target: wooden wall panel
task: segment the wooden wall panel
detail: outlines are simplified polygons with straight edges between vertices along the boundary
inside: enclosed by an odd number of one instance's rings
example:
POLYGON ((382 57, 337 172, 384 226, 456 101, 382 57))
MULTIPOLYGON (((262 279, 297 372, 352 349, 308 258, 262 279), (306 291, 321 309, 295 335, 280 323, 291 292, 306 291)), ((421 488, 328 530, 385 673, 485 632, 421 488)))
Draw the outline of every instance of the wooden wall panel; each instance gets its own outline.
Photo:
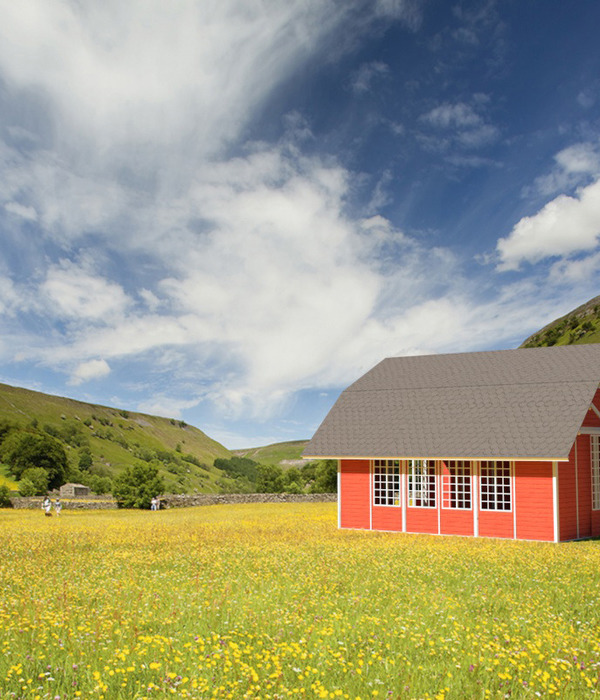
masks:
POLYGON ((559 539, 562 541, 574 539, 578 538, 578 530, 576 474, 575 447, 570 452, 568 463, 561 462, 558 464, 559 508, 559 539))
POLYGON ((539 540, 554 541, 553 483, 552 478, 552 462, 515 462, 515 485, 516 527, 517 539, 539 540))
POLYGON ((514 524, 512 512, 498 511, 493 511, 479 510, 479 535, 483 537, 514 538, 514 524))
POLYGON ((370 529, 370 464, 368 460, 341 460, 340 470, 341 474, 341 492, 339 496, 341 504, 340 526, 344 528, 370 529))
POLYGON ((438 534, 438 512, 436 508, 408 507, 406 519, 407 523, 407 532, 419 533, 438 534))
POLYGON ((373 506, 372 515, 372 526, 374 530, 395 531, 402 531, 402 510, 400 507, 392 506, 373 506))
POLYGON ((441 534, 450 535, 455 535, 474 536, 474 519, 473 510, 461 509, 446 509, 442 508, 440 515, 440 530, 441 534))

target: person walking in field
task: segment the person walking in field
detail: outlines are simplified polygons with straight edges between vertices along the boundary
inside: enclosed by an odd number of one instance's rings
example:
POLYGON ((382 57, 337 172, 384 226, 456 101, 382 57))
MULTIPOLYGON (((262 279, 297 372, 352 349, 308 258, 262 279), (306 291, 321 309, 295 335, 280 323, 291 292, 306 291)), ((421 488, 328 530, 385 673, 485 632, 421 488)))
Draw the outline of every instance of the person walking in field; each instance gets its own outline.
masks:
POLYGON ((151 510, 154 511, 158 510, 158 499, 157 497, 153 497, 151 500, 151 510))
POLYGON ((47 496, 46 496, 42 504, 42 508, 44 511, 46 516, 51 516, 51 511, 52 503, 49 497, 47 496))
POLYGON ((59 498, 57 498, 54 505, 55 511, 57 516, 59 516, 61 512, 62 508, 62 504, 59 498))

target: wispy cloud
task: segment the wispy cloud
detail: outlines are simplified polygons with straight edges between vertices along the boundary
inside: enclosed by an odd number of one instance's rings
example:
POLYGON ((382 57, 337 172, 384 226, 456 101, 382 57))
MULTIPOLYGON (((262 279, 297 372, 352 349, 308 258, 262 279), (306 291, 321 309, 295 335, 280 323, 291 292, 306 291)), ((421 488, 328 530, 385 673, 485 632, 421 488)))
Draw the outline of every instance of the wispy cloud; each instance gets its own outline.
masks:
POLYGON ((488 101, 487 96, 479 94, 474 96, 470 102, 442 103, 420 116, 420 123, 431 128, 422 137, 422 142, 436 148, 446 148, 451 145, 469 149, 477 149, 490 144, 497 140, 499 133, 498 128, 487 120, 485 113, 488 101))
POLYGON ((596 179, 600 176, 600 143, 588 141, 574 144, 563 149, 554 156, 555 165, 550 172, 536 178, 532 186, 525 189, 524 195, 529 196, 538 194, 544 197, 571 190, 575 187, 587 183, 591 180, 596 179))
POLYGON ((386 76, 390 70, 388 65, 379 61, 374 61, 368 63, 362 64, 353 76, 352 81, 352 89, 357 94, 369 92, 374 81, 386 76))

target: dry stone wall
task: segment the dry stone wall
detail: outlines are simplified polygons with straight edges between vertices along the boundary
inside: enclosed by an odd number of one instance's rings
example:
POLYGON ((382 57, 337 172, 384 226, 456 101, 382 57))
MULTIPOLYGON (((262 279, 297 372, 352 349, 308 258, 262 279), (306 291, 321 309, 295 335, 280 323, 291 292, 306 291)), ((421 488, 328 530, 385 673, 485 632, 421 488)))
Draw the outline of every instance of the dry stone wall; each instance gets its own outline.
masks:
MULTIPOLYGON (((61 498, 61 503, 63 510, 84 509, 94 510, 111 509, 115 509, 117 506, 114 500, 105 496, 97 497, 89 496, 85 500, 67 499, 61 498)), ((41 509, 43 497, 12 497, 11 500, 14 509, 41 509)))
MULTIPOLYGON (((338 494, 299 494, 278 493, 276 494, 204 494, 182 495, 165 495, 160 497, 161 508, 170 508, 215 505, 257 503, 291 503, 314 502, 335 502, 338 494)), ((83 500, 71 499, 60 499, 64 510, 83 509, 97 510, 117 508, 116 501, 106 496, 90 496, 83 500)), ((14 509, 41 509, 43 498, 39 497, 11 497, 14 509)))
POLYGON ((227 504, 268 503, 291 503, 314 502, 335 502, 338 494, 300 494, 278 493, 270 493, 268 494, 205 494, 183 495, 168 495, 160 497, 161 507, 166 508, 227 504))

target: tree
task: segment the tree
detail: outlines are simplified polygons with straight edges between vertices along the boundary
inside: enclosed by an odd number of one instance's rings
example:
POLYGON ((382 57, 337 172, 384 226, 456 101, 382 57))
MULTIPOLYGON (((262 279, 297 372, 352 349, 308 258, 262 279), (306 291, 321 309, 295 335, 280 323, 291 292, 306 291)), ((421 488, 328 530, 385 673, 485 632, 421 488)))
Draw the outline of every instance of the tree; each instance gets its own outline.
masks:
POLYGON ((20 496, 32 496, 45 495, 48 490, 48 483, 49 481, 48 472, 44 469, 40 467, 28 468, 22 473, 19 488, 20 496))
POLYGON ((2 484, 0 487, 0 508, 13 508, 12 502, 10 496, 10 490, 6 485, 2 484))
POLYGON ((80 453, 79 461, 78 462, 78 466, 79 470, 84 471, 88 471, 93 463, 93 459, 89 448, 83 448, 80 453))
POLYGON ((302 487, 303 483, 300 471, 296 468, 292 466, 284 475, 285 489, 285 493, 300 494, 304 491, 302 487))
POLYGON ((258 493, 282 493, 284 490, 284 485, 283 472, 281 468, 275 465, 259 465, 257 467, 258 477, 256 483, 256 488, 258 493))
POLYGON ((3 458, 9 466, 10 473, 17 479, 21 478, 26 469, 37 468, 45 469, 48 474, 48 488, 52 489, 57 488, 65 483, 68 470, 67 454, 61 444, 50 436, 19 432, 11 432, 2 445, 3 458))
POLYGON ((11 430, 13 430, 15 426, 11 422, 4 420, 0 420, 0 445, 6 437, 10 434, 11 430))
POLYGON ((337 460, 323 460, 318 463, 315 472, 315 481, 311 489, 311 493, 333 493, 337 492, 337 460))
POLYGON ((111 493, 113 486, 112 481, 109 477, 103 476, 99 476, 94 474, 87 477, 86 480, 86 485, 89 486, 94 493, 99 495, 104 494, 111 493))
POLYGON ((149 509, 152 498, 161 494, 164 490, 164 483, 156 465, 138 462, 132 466, 128 466, 125 471, 114 481, 113 495, 119 508, 138 508, 149 509))

